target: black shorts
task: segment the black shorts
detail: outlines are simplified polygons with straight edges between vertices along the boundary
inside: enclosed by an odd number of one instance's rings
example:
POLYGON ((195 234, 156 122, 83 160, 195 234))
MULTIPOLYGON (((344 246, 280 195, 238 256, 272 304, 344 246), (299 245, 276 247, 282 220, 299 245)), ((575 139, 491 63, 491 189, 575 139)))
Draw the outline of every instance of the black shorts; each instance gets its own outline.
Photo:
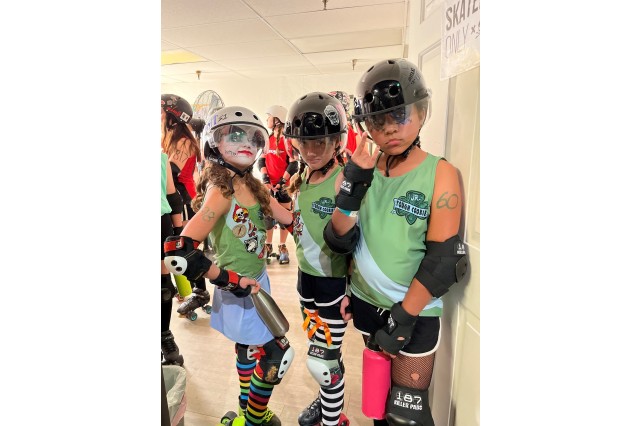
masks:
POLYGON ((173 235, 173 229, 171 217, 171 213, 166 213, 168 214, 161 215, 161 260, 165 258, 164 249, 164 243, 166 238, 173 235))
POLYGON ((325 307, 332 306, 340 302, 346 293, 346 277, 341 277, 337 278, 331 277, 318 277, 307 274, 298 269, 298 276, 297 289, 299 297, 302 303, 306 308, 313 309, 320 307, 325 307))
MULTIPOLYGON (((414 328, 409 344, 402 349, 400 353, 406 355, 428 355, 432 353, 437 349, 440 339, 440 317, 419 317, 414 328)), ((351 299, 351 303, 354 326, 358 331, 367 336, 375 332, 386 324, 390 311, 385 309, 378 308, 358 298, 352 294, 351 299)))

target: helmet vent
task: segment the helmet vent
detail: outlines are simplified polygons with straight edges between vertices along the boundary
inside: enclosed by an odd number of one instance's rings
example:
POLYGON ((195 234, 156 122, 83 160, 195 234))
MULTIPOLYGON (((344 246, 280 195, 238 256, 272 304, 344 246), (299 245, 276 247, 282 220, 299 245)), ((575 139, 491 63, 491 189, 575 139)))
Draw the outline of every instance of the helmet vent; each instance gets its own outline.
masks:
POLYGON ((300 127, 302 123, 300 119, 295 119, 293 124, 295 128, 296 128, 300 127))
POLYGON ((398 96, 400 92, 399 87, 398 85, 394 84, 395 85, 391 85, 388 89, 388 93, 390 97, 394 97, 398 96))
POLYGON ((259 118, 254 114, 253 116, 255 120, 259 121, 259 118))
POLYGON ((321 99, 321 100, 325 98, 321 95, 318 95, 319 99, 321 99))
POLYGON ((364 98, 365 103, 369 103, 373 102, 373 94, 371 93, 367 93, 364 98))
POLYGON ((395 61, 391 60, 388 60, 388 64, 393 65, 395 64, 395 61))
POLYGON ((374 65, 370 67, 367 71, 368 72, 369 72, 376 66, 374 65))
POLYGON ((307 95, 305 95, 301 98, 299 99, 302 100, 303 100, 307 98, 307 95))
POLYGON ((235 114, 236 116, 241 117, 243 115, 242 112, 238 111, 236 111, 235 114))

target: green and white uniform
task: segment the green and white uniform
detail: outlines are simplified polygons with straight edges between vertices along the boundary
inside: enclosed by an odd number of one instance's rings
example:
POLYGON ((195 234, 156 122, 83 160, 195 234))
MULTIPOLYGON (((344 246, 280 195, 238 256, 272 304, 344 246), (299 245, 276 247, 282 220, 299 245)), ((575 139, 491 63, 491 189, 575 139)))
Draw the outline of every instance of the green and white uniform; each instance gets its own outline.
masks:
MULTIPOLYGON (((380 308, 390 309, 393 304, 403 300, 425 254, 426 248, 426 237, 435 181, 436 167, 440 157, 429 154, 424 161, 415 168, 402 176, 387 177, 376 167, 371 187, 368 189, 359 212, 358 221, 361 232, 354 254, 355 265, 351 280, 351 291, 359 298, 380 308)), ((441 316, 443 303, 439 298, 432 298, 419 316, 441 316)))
POLYGON ((347 272, 347 265, 345 256, 332 252, 326 244, 323 237, 323 231, 327 223, 331 220, 332 214, 335 209, 335 180, 343 168, 337 166, 329 177, 319 184, 307 184, 306 179, 310 170, 306 169, 298 196, 295 201, 294 208, 293 236, 297 246, 296 253, 300 270, 307 274, 319 277, 345 277, 347 272))

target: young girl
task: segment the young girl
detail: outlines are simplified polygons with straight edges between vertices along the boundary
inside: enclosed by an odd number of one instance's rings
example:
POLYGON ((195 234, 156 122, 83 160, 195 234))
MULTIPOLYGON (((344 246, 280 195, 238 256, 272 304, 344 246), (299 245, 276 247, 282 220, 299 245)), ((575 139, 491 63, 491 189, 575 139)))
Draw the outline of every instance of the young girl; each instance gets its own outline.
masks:
POLYGON ((342 178, 342 154, 347 141, 347 118, 343 107, 339 100, 326 93, 314 92, 301 97, 291 106, 284 133, 301 157, 300 172, 294 175, 289 191, 294 195, 294 221, 292 233, 297 245, 296 253, 299 265, 297 289, 306 317, 303 327, 308 330, 310 345, 308 353, 307 366, 312 376, 320 385, 319 397, 299 415, 298 421, 301 426, 329 426, 349 424, 343 413, 345 381, 341 345, 350 314, 345 313, 343 303, 347 285, 347 258, 343 255, 331 252, 323 240, 323 231, 335 208, 335 196, 342 178), (325 355, 318 359, 318 354, 325 355))
MULTIPOLYGON (((417 424, 428 426, 434 425, 428 402, 428 394, 440 332, 440 319, 444 302, 439 298, 466 273, 465 247, 458 235, 462 206, 462 197, 457 170, 445 160, 420 149, 419 132, 431 113, 431 95, 418 68, 404 59, 379 61, 361 77, 355 91, 354 118, 366 132, 359 135, 359 144, 344 170, 344 179, 336 199, 337 208, 325 230, 324 239, 332 249, 342 253, 353 252, 354 266, 350 286, 354 325, 363 335, 375 338, 375 342, 392 358, 392 389, 388 395, 386 419, 390 424, 417 424), (370 155, 365 142, 369 136, 378 147, 370 155)), ((389 424, 384 420, 376 420, 373 424, 389 424)))
MULTIPOLYGON (((273 195, 280 204, 287 209, 291 209, 291 199, 285 188, 289 183, 291 175, 297 171, 298 163, 288 156, 285 140, 282 133, 287 114, 286 108, 278 105, 272 105, 267 110, 267 127, 272 130, 267 145, 258 162, 259 170, 262 174, 263 182, 268 191, 273 195)), ((280 230, 279 234, 280 242, 277 256, 280 264, 289 264, 289 254, 286 245, 287 231, 281 222, 279 226, 280 230)), ((266 244, 269 258, 273 250, 272 245, 273 233, 276 225, 272 218, 267 218, 267 235, 266 244)))
POLYGON ((258 151, 264 147, 269 134, 253 111, 241 107, 225 107, 216 112, 206 124, 203 137, 210 148, 207 164, 197 187, 197 195, 193 202, 195 216, 185 227, 180 237, 170 238, 165 245, 167 256, 165 262, 172 265, 173 270, 183 273, 190 280, 206 276, 215 287, 210 325, 235 343, 236 363, 240 384, 239 406, 243 416, 234 421, 234 425, 244 422, 248 425, 280 425, 280 421, 267 407, 274 385, 278 384, 291 364, 294 354, 285 336, 273 336, 258 315, 247 290, 249 285, 270 292, 270 282, 266 272, 264 215, 270 215, 282 223, 292 224, 292 214, 277 203, 251 173, 258 151), (216 264, 212 263, 197 246, 208 234, 211 238, 217 255, 216 264))
MULTIPOLYGON (((188 125, 191 121, 193 116, 193 111, 189 103, 182 97, 171 94, 162 94, 161 99, 161 107, 165 111, 162 131, 162 149, 169 157, 171 171, 176 188, 180 194, 184 203, 183 212, 183 224, 187 223, 194 215, 191 205, 191 201, 196 194, 194 176, 196 164, 201 158, 199 143, 188 125)), ((184 314, 206 304, 210 298, 204 279, 203 278, 191 283, 195 288, 192 296, 183 303, 177 310, 179 314, 184 314)))

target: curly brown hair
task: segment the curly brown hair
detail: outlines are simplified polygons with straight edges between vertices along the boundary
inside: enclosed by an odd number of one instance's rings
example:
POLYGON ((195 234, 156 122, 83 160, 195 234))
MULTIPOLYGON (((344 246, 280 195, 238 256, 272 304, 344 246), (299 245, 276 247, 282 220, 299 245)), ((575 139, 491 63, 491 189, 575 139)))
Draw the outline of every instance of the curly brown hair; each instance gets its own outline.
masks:
MULTIPOLYGON (((196 213, 202 206, 208 185, 212 185, 220 189, 223 196, 230 200, 234 191, 230 184, 230 177, 228 169, 215 162, 207 159, 206 163, 196 187, 197 192, 196 197, 192 200, 191 205, 196 213)), ((262 183, 248 171, 242 178, 238 176, 237 179, 243 179, 245 184, 249 189, 259 203, 264 214, 268 216, 272 216, 272 211, 270 205, 270 195, 262 183)))
POLYGON ((202 159, 200 148, 200 144, 186 124, 179 122, 171 115, 167 113, 167 119, 165 127, 165 136, 162 142, 162 150, 170 156, 179 149, 179 142, 185 138, 184 147, 188 152, 189 157, 196 155, 196 159, 199 163, 202 159))

